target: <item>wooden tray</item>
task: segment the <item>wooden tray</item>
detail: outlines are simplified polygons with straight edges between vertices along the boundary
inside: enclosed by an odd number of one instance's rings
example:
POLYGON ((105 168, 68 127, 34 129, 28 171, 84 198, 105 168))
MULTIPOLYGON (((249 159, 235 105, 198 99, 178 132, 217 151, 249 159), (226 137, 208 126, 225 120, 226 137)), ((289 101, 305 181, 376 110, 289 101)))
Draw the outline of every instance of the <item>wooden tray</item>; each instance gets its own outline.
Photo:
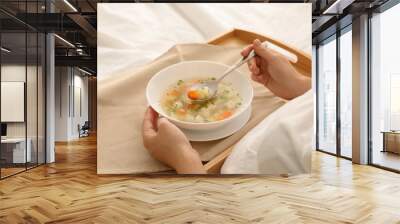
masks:
MULTIPOLYGON (((311 60, 311 56, 300 50, 294 48, 284 43, 264 35, 259 34, 239 29, 234 29, 222 35, 212 39, 208 42, 209 44, 225 46, 232 46, 243 47, 252 43, 254 39, 258 39, 262 42, 264 41, 268 41, 277 46, 297 56, 297 62, 292 64, 300 73, 306 76, 311 76, 312 67, 311 60)), ((233 146, 228 148, 222 152, 214 158, 205 164, 205 168, 209 174, 215 174, 220 173, 220 169, 228 155, 232 152, 233 146)))

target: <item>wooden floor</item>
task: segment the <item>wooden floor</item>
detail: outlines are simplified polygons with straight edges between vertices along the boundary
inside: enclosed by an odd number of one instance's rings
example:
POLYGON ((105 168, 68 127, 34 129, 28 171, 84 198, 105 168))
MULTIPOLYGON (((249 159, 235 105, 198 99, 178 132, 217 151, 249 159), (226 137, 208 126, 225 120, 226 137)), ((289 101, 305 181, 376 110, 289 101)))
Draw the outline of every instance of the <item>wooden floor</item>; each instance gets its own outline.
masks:
POLYGON ((377 150, 376 149, 373 153, 373 160, 374 164, 380 165, 382 166, 391 168, 396 170, 400 170, 400 154, 397 154, 389 152, 384 152, 377 150))
POLYGON ((26 171, 27 169, 31 169, 36 167, 37 166, 36 162, 35 164, 30 163, 32 164, 27 163, 27 167, 25 167, 25 164, 18 164, 18 167, 5 167, 7 168, 2 167, 1 170, 1 178, 4 178, 9 176, 14 175, 18 173, 26 171))
POLYGON ((40 167, 0 181, 0 223, 184 223, 392 223, 400 223, 400 175, 372 167, 355 165, 348 161, 317 152, 313 154, 313 174, 290 177, 214 177, 166 177, 96 176, 96 144, 94 136, 80 141, 57 145, 55 164, 40 167))
POLYGON ((5 177, 21 172, 25 171, 26 169, 25 167, 21 168, 20 167, 16 168, 3 168, 5 167, 1 168, 1 176, 2 178, 5 177))

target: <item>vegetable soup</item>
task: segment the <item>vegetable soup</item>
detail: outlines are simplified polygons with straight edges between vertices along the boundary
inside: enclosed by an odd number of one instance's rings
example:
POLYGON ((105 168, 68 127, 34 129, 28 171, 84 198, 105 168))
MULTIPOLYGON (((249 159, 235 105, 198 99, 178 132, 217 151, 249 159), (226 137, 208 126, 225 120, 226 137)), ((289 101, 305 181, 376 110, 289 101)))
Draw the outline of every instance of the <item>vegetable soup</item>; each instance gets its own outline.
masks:
POLYGON ((217 93, 215 97, 205 102, 194 102, 190 99, 194 99, 205 96, 202 95, 209 93, 207 90, 196 92, 188 91, 188 88, 197 83, 206 82, 210 80, 215 80, 215 78, 209 78, 207 79, 200 79, 184 81, 185 80, 180 80, 169 88, 162 97, 161 102, 161 106, 168 116, 175 118, 182 121, 202 123, 211 122, 225 119, 233 115, 242 103, 242 99, 239 93, 233 88, 231 84, 222 81, 218 86, 217 93))

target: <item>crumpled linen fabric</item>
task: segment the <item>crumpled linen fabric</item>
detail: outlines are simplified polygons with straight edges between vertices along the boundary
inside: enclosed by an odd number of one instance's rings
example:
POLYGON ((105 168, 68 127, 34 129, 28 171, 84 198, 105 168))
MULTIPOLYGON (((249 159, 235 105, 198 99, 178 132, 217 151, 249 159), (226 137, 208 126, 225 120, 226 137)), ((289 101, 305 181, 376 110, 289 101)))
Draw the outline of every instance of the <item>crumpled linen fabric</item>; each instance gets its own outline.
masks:
POLYGON ((225 162, 221 169, 221 173, 226 174, 273 174, 271 175, 309 173, 311 170, 311 153, 313 149, 312 142, 314 126, 313 115, 314 102, 312 89, 308 92, 288 102, 268 116, 260 123, 245 135, 234 147, 232 152, 225 162))

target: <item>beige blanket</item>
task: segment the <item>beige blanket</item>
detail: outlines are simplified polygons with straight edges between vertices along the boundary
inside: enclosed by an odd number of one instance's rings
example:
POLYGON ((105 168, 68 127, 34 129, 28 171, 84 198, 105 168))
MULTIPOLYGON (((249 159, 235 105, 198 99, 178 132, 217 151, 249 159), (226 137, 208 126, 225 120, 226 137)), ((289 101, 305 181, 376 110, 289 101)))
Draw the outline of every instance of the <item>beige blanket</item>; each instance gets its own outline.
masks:
MULTIPOLYGON (((141 131, 142 120, 147 104, 145 96, 145 90, 147 83, 153 75, 165 67, 181 61, 194 60, 206 60, 224 63, 229 65, 235 62, 240 56, 241 49, 237 48, 218 46, 203 44, 186 44, 175 46, 151 63, 139 69, 135 68, 129 68, 105 79, 98 82, 98 101, 97 170, 98 174, 122 174, 152 172, 162 171, 170 169, 151 157, 143 146, 141 131)), ((225 149, 233 145, 252 128, 272 112, 286 102, 275 96, 262 86, 254 83, 255 95, 252 105, 252 115, 248 123, 240 130, 236 133, 223 139, 209 142, 192 142, 193 147, 199 152, 203 161, 208 161, 213 158, 225 149)), ((242 65, 241 72, 248 73, 247 68, 242 65)))

